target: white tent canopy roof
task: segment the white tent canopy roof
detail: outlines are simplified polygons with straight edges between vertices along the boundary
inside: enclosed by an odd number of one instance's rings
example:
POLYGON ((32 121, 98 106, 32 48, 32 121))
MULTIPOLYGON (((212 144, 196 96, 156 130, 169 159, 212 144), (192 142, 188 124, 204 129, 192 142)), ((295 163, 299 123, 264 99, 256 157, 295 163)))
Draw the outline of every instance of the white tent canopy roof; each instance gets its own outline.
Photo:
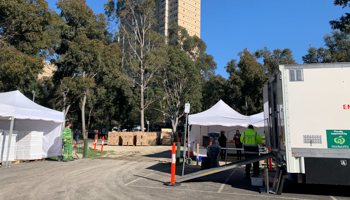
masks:
POLYGON ((17 89, 16 91, 0 93, 0 117, 13 117, 17 119, 22 119, 41 120, 58 122, 59 123, 64 122, 64 116, 63 112, 58 111, 47 108, 39 105, 35 103, 26 97, 20 92, 17 89))
POLYGON ((207 110, 193 115, 189 115, 189 124, 192 125, 209 126, 218 125, 227 127, 240 126, 247 127, 250 123, 256 127, 264 127, 264 122, 263 113, 260 113, 250 116, 243 115, 234 110, 223 101, 219 100, 214 106, 207 110))

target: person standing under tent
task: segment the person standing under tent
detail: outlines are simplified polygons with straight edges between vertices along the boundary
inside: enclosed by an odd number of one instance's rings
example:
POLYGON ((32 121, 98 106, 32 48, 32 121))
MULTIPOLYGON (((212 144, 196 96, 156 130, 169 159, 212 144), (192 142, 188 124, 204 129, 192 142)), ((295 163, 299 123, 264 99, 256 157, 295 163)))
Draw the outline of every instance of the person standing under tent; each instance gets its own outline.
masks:
MULTIPOLYGON (((259 144, 263 143, 262 142, 262 139, 260 135, 255 131, 254 132, 254 127, 251 125, 249 125, 247 130, 242 134, 240 140, 243 145, 244 149, 245 157, 246 158, 254 157, 259 155, 259 144)), ((259 176, 259 161, 253 163, 253 172, 254 172, 253 176, 255 177, 259 176)), ((250 173, 251 163, 249 164, 247 164, 245 169, 247 178, 250 178, 250 173)))
POLYGON ((73 160, 72 155, 72 149, 73 137, 71 127, 71 123, 67 121, 66 126, 63 131, 62 137, 63 143, 63 160, 64 162, 71 161, 73 160), (68 157, 67 155, 68 153, 68 157))
POLYGON ((79 133, 78 129, 75 129, 74 134, 75 139, 77 144, 78 144, 79 134, 79 133))
POLYGON ((220 154, 222 160, 225 160, 226 154, 226 145, 227 139, 225 135, 225 131, 223 130, 220 131, 221 135, 218 139, 219 144, 221 147, 222 148, 220 154))
MULTIPOLYGON (((236 133, 233 138, 235 145, 236 148, 242 148, 242 144, 240 140, 241 135, 239 130, 236 130, 236 133)), ((242 159, 242 154, 241 150, 237 150, 237 159, 240 160, 242 159)))

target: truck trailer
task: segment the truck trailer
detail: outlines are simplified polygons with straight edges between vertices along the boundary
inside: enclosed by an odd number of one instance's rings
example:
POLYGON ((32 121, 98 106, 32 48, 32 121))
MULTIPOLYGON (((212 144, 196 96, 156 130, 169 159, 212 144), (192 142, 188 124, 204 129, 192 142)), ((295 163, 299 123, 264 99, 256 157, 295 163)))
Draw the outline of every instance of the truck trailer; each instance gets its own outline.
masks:
POLYGON ((266 144, 275 154, 274 163, 279 167, 284 167, 286 173, 285 177, 295 180, 299 183, 316 184, 341 185, 350 185, 350 70, 350 63, 332 63, 322 64, 318 63, 316 64, 302 64, 280 65, 278 70, 273 74, 264 86, 263 91, 266 144))

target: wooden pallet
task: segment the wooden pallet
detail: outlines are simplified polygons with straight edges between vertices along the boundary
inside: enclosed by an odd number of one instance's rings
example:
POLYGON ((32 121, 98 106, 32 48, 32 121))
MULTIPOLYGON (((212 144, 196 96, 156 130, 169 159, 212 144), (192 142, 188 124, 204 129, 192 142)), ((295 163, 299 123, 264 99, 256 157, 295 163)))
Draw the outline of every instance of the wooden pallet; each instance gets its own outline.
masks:
MULTIPOLYGON (((11 165, 15 165, 20 163, 20 160, 13 160, 15 161, 11 161, 11 165)), ((2 166, 2 162, 0 162, 0 166, 2 166)))
POLYGON ((38 162, 45 161, 45 158, 43 158, 41 159, 26 160, 20 160, 18 161, 28 163, 31 162, 38 162))

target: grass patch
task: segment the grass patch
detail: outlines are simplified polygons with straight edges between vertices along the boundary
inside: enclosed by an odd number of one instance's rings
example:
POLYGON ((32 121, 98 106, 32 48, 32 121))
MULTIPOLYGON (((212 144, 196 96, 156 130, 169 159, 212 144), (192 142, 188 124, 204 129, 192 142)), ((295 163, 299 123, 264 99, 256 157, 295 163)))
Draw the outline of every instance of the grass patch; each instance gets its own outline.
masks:
MULTIPOLYGON (((103 152, 102 154, 100 150, 94 150, 90 148, 87 151, 87 158, 95 159, 104 158, 104 157, 114 153, 114 151, 103 151, 103 152)), ((80 150, 78 151, 83 152, 83 148, 79 148, 76 150, 80 150)))
POLYGON ((53 156, 55 157, 46 158, 45 160, 58 160, 58 156, 53 156))

